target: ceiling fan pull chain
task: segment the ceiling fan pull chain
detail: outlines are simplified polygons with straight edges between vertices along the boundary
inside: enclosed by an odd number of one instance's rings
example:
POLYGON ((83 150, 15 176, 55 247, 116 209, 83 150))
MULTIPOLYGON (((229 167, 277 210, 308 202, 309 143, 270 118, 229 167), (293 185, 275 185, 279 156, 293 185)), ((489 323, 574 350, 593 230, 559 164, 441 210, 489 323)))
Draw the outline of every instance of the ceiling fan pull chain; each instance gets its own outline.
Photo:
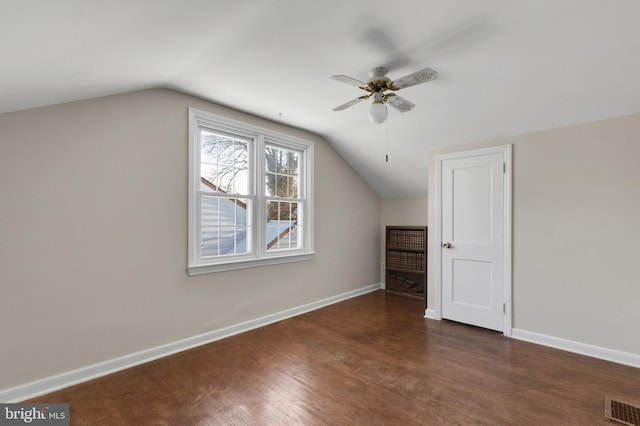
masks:
POLYGON ((387 164, 389 161, 388 151, 389 149, 389 121, 387 118, 386 123, 386 139, 385 154, 385 158, 387 164))

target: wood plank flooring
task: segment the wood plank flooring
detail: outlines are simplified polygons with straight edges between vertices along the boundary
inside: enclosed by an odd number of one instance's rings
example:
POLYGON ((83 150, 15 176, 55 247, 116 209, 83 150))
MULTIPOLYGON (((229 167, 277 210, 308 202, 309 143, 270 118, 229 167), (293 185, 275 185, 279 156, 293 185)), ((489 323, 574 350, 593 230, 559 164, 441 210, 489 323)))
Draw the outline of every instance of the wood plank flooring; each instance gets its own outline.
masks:
POLYGON ((497 333, 452 322, 424 320, 422 301, 389 294, 379 291, 201 347, 36 398, 31 402, 68 402, 71 408, 71 425, 465 425, 613 425, 602 416, 604 395, 640 400, 640 369, 620 365, 506 338, 497 333))

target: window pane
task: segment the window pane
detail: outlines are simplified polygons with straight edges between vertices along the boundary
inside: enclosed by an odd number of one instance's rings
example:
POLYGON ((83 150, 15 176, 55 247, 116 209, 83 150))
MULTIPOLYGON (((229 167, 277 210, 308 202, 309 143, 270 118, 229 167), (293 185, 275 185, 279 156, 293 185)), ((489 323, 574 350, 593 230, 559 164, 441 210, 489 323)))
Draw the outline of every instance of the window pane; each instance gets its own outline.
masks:
POLYGON ((278 250, 297 249, 301 247, 299 239, 300 227, 297 220, 298 214, 299 203, 283 201, 267 201, 267 216, 266 245, 268 251, 278 250))
POLYGON ((248 227, 248 222, 249 216, 248 207, 249 199, 234 199, 235 207, 235 220, 236 226, 241 227, 248 227))
POLYGON ((219 254, 219 199, 220 198, 203 196, 201 202, 201 248, 202 256, 214 256, 219 254))
POLYGON ((216 196, 202 196, 201 205, 201 248, 202 256, 212 256, 247 253, 250 251, 248 217, 248 199, 238 199, 216 196))
POLYGON ((300 198, 298 182, 298 177, 296 176, 289 176, 288 179, 288 191, 289 195, 287 196, 294 198, 300 198))
POLYGON ((275 174, 277 171, 277 153, 278 149, 273 147, 266 147, 266 157, 265 155, 266 163, 266 167, 265 169, 267 173, 275 174))
POLYGON ((205 129, 200 129, 201 152, 200 156, 201 162, 200 166, 201 176, 201 190, 205 191, 241 194, 248 194, 248 183, 249 179, 248 168, 248 141, 226 135, 213 132, 205 129))
POLYGON ((265 180, 265 187, 266 195, 269 196, 274 196, 276 193, 276 174, 274 173, 266 173, 265 180))
POLYGON ((265 150, 266 171, 265 188, 267 196, 274 196, 286 198, 299 198, 298 185, 300 169, 299 163, 300 161, 300 152, 271 146, 268 146, 265 150))
POLYGON ((283 175, 278 175, 276 178, 276 188, 277 194, 275 194, 279 197, 287 197, 288 195, 288 177, 283 175))

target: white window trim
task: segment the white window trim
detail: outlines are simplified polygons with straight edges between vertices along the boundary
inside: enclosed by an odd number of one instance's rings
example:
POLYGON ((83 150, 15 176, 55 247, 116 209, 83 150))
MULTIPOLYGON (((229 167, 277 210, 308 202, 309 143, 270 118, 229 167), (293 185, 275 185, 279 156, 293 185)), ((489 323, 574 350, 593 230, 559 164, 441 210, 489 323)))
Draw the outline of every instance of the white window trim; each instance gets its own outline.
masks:
POLYGON ((313 211, 314 185, 313 181, 314 145, 310 141, 193 108, 188 109, 189 128, 188 137, 189 152, 188 175, 188 262, 187 269, 190 276, 285 263, 310 260, 314 257, 314 238, 313 211), (252 234, 253 248, 250 254, 208 259, 199 258, 200 211, 197 193, 200 186, 200 176, 199 171, 200 157, 199 126, 209 127, 216 129, 250 135, 255 138, 255 144, 251 152, 255 171, 252 183, 255 195, 252 217, 252 234), (301 219, 304 228, 303 247, 298 250, 267 252, 263 235, 266 225, 266 218, 262 204, 264 197, 264 182, 258 181, 264 174, 264 148, 267 143, 298 150, 304 153, 300 171, 303 182, 303 193, 306 200, 301 219))

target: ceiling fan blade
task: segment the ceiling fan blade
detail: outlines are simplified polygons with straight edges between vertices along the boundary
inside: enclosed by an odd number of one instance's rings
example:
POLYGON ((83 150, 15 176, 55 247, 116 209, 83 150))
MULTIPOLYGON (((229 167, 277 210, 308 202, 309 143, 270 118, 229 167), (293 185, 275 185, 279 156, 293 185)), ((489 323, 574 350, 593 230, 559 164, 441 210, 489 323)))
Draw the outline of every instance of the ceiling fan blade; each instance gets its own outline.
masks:
POLYGON ((390 70, 400 68, 409 64, 411 59, 405 55, 400 51, 399 47, 392 36, 389 31, 385 26, 380 25, 367 28, 361 35, 361 39, 374 50, 379 54, 384 54, 387 59, 382 62, 382 66, 390 70))
POLYGON ((338 81, 342 82, 359 87, 365 87, 368 85, 367 84, 363 82, 345 75, 332 75, 331 78, 338 81))
POLYGON ((333 111, 341 111, 362 101, 367 99, 371 96, 370 95, 366 95, 354 99, 337 107, 333 108, 333 111))
POLYGON ((387 27, 381 25, 377 26, 371 26, 365 29, 361 34, 361 39, 372 48, 382 53, 390 53, 398 50, 397 44, 390 33, 387 27))
POLYGON ((408 87, 427 82, 433 80, 437 79, 437 72, 429 68, 428 68, 412 73, 397 80, 393 81, 391 90, 397 90, 408 87))
POLYGON ((386 103, 387 103, 399 111, 404 113, 411 110, 415 107, 415 104, 397 95, 393 94, 389 94, 386 99, 386 103))

